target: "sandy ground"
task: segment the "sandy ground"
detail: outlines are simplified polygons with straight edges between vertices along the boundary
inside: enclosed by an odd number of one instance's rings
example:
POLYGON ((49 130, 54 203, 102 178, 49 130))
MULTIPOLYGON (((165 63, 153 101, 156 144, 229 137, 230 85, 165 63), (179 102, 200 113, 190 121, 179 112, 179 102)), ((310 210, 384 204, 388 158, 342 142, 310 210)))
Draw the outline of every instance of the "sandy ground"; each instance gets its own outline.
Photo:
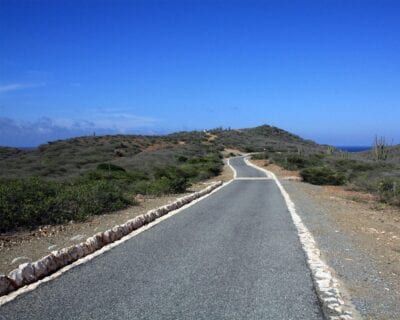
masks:
POLYGON ((274 172, 281 181, 293 200, 304 222, 313 234, 317 241, 325 260, 335 269, 338 277, 345 285, 351 295, 356 306, 366 319, 400 319, 400 209, 380 204, 372 194, 352 191, 340 186, 316 186, 301 182, 297 172, 284 170, 276 165, 269 165, 262 160, 253 160, 254 163, 274 172))
POLYGON ((202 189, 212 182, 221 180, 226 181, 230 180, 233 176, 229 167, 225 165, 222 173, 218 176, 201 183, 193 185, 187 193, 158 197, 138 197, 139 205, 130 207, 123 210, 108 214, 91 217, 87 222, 71 222, 67 224, 52 226, 44 226, 35 230, 15 233, 10 235, 0 235, 0 274, 5 274, 14 269, 20 264, 25 262, 34 261, 44 256, 54 250, 60 249, 83 241, 95 233, 109 229, 149 210, 162 206, 175 200, 191 192, 202 189))

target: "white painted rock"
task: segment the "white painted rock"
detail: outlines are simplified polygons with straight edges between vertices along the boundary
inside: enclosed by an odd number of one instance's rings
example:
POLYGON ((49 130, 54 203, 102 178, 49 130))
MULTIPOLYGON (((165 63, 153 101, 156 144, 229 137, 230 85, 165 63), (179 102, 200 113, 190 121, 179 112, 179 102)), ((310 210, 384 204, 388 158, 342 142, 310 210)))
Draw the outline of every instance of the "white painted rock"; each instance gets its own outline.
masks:
POLYGON ((43 260, 39 260, 31 264, 34 270, 34 273, 36 280, 45 277, 49 272, 49 271, 46 264, 43 260))
POLYGON ((112 238, 112 242, 113 242, 122 238, 123 235, 120 226, 116 226, 111 229, 112 233, 111 232, 112 238))
POLYGON ((55 256, 52 254, 50 254, 39 260, 43 262, 46 266, 49 274, 57 270, 58 269, 58 265, 57 265, 55 256))
POLYGON ((34 282, 36 279, 33 267, 31 263, 26 263, 19 266, 20 271, 21 270, 25 285, 26 284, 28 284, 34 282))
POLYGON ((129 223, 131 224, 133 229, 131 230, 135 230, 143 226, 144 222, 144 218, 140 216, 130 220, 129 223))
POLYGON ((34 270, 31 263, 23 263, 25 264, 21 264, 18 268, 14 270, 9 273, 8 277, 13 283, 16 287, 20 287, 26 284, 32 283, 36 279, 35 277, 34 270))
POLYGON ((124 236, 128 235, 131 231, 127 224, 126 223, 124 224, 120 225, 122 232, 123 236, 124 236))
POLYGON ((83 251, 82 247, 78 244, 78 245, 71 246, 66 249, 68 249, 67 251, 69 255, 70 256, 72 261, 75 261, 82 257, 83 257, 83 251))
POLYGON ((155 217, 150 213, 152 212, 146 212, 148 213, 144 214, 145 222, 148 223, 149 223, 155 220, 155 217))
POLYGON ((15 288, 12 283, 12 282, 8 277, 4 275, 0 275, 0 296, 7 294, 12 291, 16 289, 15 288))
POLYGON ((88 251, 87 255, 88 254, 95 251, 97 249, 95 243, 96 241, 94 236, 92 237, 90 237, 85 241, 86 249, 83 249, 88 251))
POLYGON ((90 246, 85 242, 82 243, 80 243, 81 248, 82 246, 83 253, 83 257, 84 257, 90 254, 95 251, 94 246, 90 246))
POLYGON ((102 237, 102 241, 104 244, 108 244, 112 242, 112 236, 111 238, 112 231, 110 230, 105 230, 107 231, 103 232, 102 237))
POLYGON ((165 214, 165 210, 164 210, 161 208, 160 208, 156 210, 157 216, 160 217, 164 215, 165 214))
POLYGON ((18 269, 13 269, 8 275, 8 279, 11 280, 11 281, 14 286, 14 287, 18 288, 23 286, 23 282, 24 280, 21 271, 18 269))
POLYGON ((93 237, 95 241, 95 248, 96 250, 99 249, 104 246, 103 241, 103 237, 101 232, 98 233, 93 236, 93 237))
POLYGON ((55 265, 56 263, 57 269, 63 267, 64 265, 64 259, 63 254, 59 251, 52 251, 51 255, 52 255, 55 265))
POLYGON ((71 262, 72 260, 68 252, 68 248, 64 248, 62 249, 57 251, 53 251, 52 253, 54 257, 58 268, 61 268, 65 266, 71 262))

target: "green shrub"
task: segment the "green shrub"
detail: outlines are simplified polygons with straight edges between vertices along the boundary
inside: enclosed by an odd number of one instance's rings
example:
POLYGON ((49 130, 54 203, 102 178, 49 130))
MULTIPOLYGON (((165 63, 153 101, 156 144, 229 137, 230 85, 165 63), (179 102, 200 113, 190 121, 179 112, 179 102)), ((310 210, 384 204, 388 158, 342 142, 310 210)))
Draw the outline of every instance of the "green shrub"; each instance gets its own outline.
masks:
POLYGON ((272 156, 272 161, 287 170, 298 170, 310 167, 318 166, 322 166, 323 162, 323 155, 318 154, 304 155, 289 153, 290 154, 284 153, 277 153, 272 156))
POLYGON ((381 201, 390 204, 396 205, 400 205, 400 179, 398 178, 385 178, 378 183, 378 193, 381 201))
POLYGON ((30 179, 8 180, 3 180, 0 184, 0 231, 2 232, 24 227, 32 227, 45 224, 51 224, 62 223, 71 220, 83 220, 92 215, 104 213, 124 208, 133 203, 124 196, 120 188, 111 182, 107 181, 97 181, 73 183, 65 183, 53 182, 37 178, 28 178, 30 179))
POLYGON ((185 192, 190 185, 189 180, 189 175, 183 170, 179 167, 170 166, 163 168, 157 168, 155 175, 155 180, 149 183, 149 187, 151 192, 156 194, 160 194, 175 193, 185 192))
POLYGON ((186 162, 188 159, 188 157, 184 156, 180 155, 182 156, 178 156, 177 158, 178 162, 186 162))
POLYGON ((112 171, 120 171, 124 172, 127 171, 123 168, 119 166, 109 163, 99 163, 96 168, 97 170, 112 171))
POLYGON ((304 181, 312 184, 319 185, 342 185, 346 182, 345 176, 330 169, 326 167, 309 167, 311 168, 306 168, 300 171, 300 174, 304 181))
POLYGON ((264 160, 269 159, 269 154, 267 152, 263 152, 261 153, 257 153, 252 155, 251 158, 251 159, 256 160, 264 160))

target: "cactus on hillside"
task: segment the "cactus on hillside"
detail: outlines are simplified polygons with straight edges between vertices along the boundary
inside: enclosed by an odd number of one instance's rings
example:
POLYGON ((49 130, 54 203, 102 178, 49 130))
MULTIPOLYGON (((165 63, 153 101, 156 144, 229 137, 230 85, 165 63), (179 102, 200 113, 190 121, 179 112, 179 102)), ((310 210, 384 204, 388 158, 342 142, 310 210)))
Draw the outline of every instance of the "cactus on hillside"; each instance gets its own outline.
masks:
POLYGON ((387 160, 388 156, 388 146, 386 142, 386 139, 383 137, 378 138, 378 137, 376 134, 372 150, 373 155, 375 160, 379 161, 383 161, 387 160))

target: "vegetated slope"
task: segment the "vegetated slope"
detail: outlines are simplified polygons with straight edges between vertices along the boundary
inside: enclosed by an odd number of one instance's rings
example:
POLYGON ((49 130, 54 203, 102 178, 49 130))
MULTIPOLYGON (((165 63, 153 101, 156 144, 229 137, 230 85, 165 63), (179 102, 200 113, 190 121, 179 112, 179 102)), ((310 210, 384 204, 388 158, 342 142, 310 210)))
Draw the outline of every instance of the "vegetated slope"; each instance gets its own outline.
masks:
POLYGON ((162 167, 179 163, 180 157, 188 157, 203 156, 210 153, 216 154, 226 148, 234 148, 244 152, 269 150, 278 151, 311 151, 320 152, 325 148, 315 143, 303 139, 286 131, 266 125, 254 128, 237 130, 221 129, 208 130, 215 137, 211 140, 205 131, 179 132, 163 136, 114 135, 106 136, 89 136, 51 142, 44 144, 33 150, 25 150, 14 148, 0 148, 0 178, 19 178, 31 176, 37 176, 57 180, 80 176, 86 171, 94 169, 101 163, 109 163, 117 165, 129 170, 137 170, 151 173, 155 167, 162 167))

